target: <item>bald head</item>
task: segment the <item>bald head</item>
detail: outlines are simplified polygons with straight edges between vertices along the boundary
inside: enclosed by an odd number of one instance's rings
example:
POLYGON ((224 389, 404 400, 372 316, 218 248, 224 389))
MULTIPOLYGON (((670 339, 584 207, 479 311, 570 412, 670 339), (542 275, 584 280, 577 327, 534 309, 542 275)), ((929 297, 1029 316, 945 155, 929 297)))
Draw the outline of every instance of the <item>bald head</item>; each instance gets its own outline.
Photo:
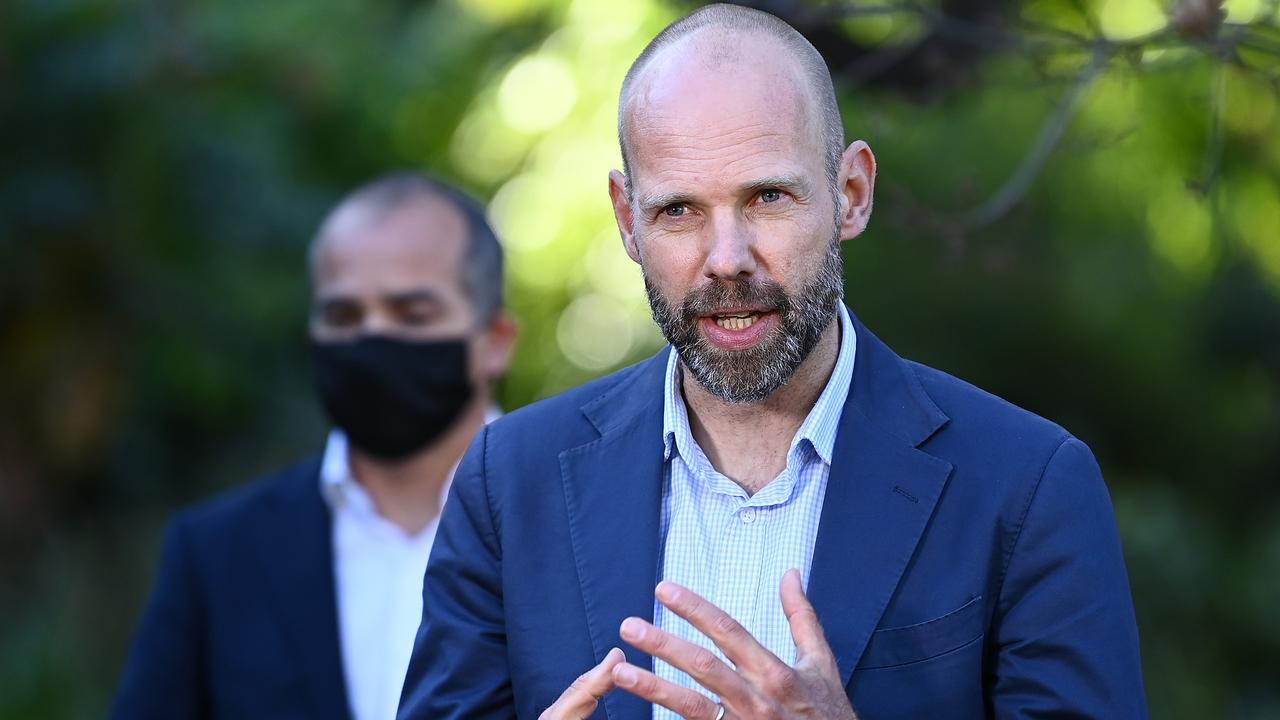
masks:
POLYGON ((714 76, 741 76, 744 68, 756 73, 772 73, 779 86, 773 96, 802 115, 803 124, 822 148, 829 182, 835 182, 844 142, 843 128, 830 74, 820 54, 802 35, 785 22, 765 12, 733 5, 717 4, 703 7, 669 25, 648 44, 627 72, 620 95, 618 125, 620 147, 629 187, 632 173, 631 135, 642 123, 636 122, 660 97, 670 99, 669 86, 688 78, 692 71, 714 76))

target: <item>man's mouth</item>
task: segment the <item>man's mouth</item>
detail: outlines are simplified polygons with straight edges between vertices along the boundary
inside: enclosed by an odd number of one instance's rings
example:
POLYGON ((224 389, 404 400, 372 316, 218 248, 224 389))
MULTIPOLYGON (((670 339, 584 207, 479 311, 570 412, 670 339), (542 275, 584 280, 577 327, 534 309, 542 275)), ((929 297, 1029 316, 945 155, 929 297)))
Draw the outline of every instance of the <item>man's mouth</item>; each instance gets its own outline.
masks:
POLYGON ((761 316, 761 312, 749 311, 732 313, 718 314, 712 316, 716 324, 720 327, 729 330, 743 330, 752 326, 761 316))
POLYGON ((756 306, 729 306, 700 315, 698 322, 703 338, 721 351, 731 352, 745 350, 761 343, 776 329, 780 322, 779 311, 772 308, 756 306))

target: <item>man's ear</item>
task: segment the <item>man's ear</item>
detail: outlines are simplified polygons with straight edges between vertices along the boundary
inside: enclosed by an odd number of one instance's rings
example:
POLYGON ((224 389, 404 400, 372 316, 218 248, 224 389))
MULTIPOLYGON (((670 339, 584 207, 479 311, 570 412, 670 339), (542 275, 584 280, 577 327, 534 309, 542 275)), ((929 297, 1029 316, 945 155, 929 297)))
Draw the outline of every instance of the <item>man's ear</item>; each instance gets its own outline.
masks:
POLYGON ((876 161, 868 145, 863 140, 856 140, 842 154, 838 175, 839 196, 841 205, 839 219, 839 235, 841 240, 850 240, 861 234, 867 226, 872 212, 874 187, 876 170, 876 161))
POLYGON ((640 255, 635 242, 634 231, 634 218, 627 189, 625 176, 619 170, 612 170, 609 175, 609 190, 616 222, 618 226, 624 247, 629 257, 636 263, 640 263, 640 255))
POLYGON ((485 328, 484 335, 482 365, 480 369, 483 377, 492 382, 504 375, 509 365, 518 333, 518 328, 514 318, 503 308, 496 312, 485 328))

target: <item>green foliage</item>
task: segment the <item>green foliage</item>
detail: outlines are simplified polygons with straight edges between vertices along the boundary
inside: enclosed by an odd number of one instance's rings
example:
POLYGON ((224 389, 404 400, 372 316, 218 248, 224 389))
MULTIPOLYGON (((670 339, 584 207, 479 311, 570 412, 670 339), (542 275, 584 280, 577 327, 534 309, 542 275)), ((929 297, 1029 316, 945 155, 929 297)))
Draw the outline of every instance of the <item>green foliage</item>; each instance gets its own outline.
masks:
MULTIPOLYGON (((0 8, 0 491, 0 718, 101 716, 151 579, 161 526, 169 512, 317 448, 324 430, 310 391, 304 340, 307 291, 302 252, 322 213, 348 187, 394 167, 425 167, 488 199, 510 259, 509 300, 523 330, 515 364, 500 393, 512 408, 644 357, 661 345, 648 317, 638 269, 622 254, 605 191, 606 171, 619 165, 614 134, 615 94, 631 58, 679 9, 646 2, 483 0, 425 3, 313 0, 154 2, 20 0, 0 8)), ((1280 706, 1272 669, 1280 660, 1280 586, 1280 150, 1279 45, 1274 2, 1231 2, 1217 41, 1174 28, 1156 3, 1037 1, 1015 5, 1016 51, 991 55, 960 80, 909 98, 892 82, 842 83, 846 128, 876 150, 880 171, 876 214, 868 233, 846 247, 848 301, 863 320, 904 355, 949 371, 1063 424, 1095 448, 1112 488, 1139 615, 1150 701, 1154 717, 1275 717, 1280 706), (1066 130, 1006 211, 985 224, 966 222, 1032 154, 1075 83, 1083 90, 1062 116, 1066 130), (1108 54, 1094 76, 1082 77, 1100 38, 1108 54), (1229 53, 1221 42, 1249 22, 1229 53)), ((918 42, 940 3, 886 3, 883 15, 846 17, 840 30, 861 44, 918 42)))

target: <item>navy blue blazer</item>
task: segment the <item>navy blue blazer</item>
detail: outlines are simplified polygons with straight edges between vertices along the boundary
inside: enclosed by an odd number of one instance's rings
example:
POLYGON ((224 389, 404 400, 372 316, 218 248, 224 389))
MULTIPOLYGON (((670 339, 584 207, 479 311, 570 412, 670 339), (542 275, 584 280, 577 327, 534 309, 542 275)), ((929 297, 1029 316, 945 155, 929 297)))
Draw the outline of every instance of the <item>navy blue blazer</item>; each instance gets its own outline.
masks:
POLYGON ((329 513, 319 489, 319 460, 311 460, 179 515, 168 528, 156 583, 126 664, 110 717, 122 720, 145 719, 251 718, 336 720, 350 718, 340 652, 329 513))
MULTIPOLYGON (((1135 616, 1108 493, 1089 449, 1061 428, 936 370, 902 360, 855 319, 858 341, 852 388, 842 414, 808 587, 855 708, 869 720, 936 718, 1141 718, 1146 716, 1135 616)), ((659 505, 663 475, 662 420, 665 352, 631 368, 508 415, 479 433, 456 474, 424 580, 424 613, 401 700, 401 720, 536 718, 578 676, 619 645, 638 666, 651 667, 651 659, 621 641, 618 626, 627 615, 652 619, 659 564, 659 505)), ((637 720, 650 717, 651 707, 621 690, 606 695, 592 719, 637 720)))

